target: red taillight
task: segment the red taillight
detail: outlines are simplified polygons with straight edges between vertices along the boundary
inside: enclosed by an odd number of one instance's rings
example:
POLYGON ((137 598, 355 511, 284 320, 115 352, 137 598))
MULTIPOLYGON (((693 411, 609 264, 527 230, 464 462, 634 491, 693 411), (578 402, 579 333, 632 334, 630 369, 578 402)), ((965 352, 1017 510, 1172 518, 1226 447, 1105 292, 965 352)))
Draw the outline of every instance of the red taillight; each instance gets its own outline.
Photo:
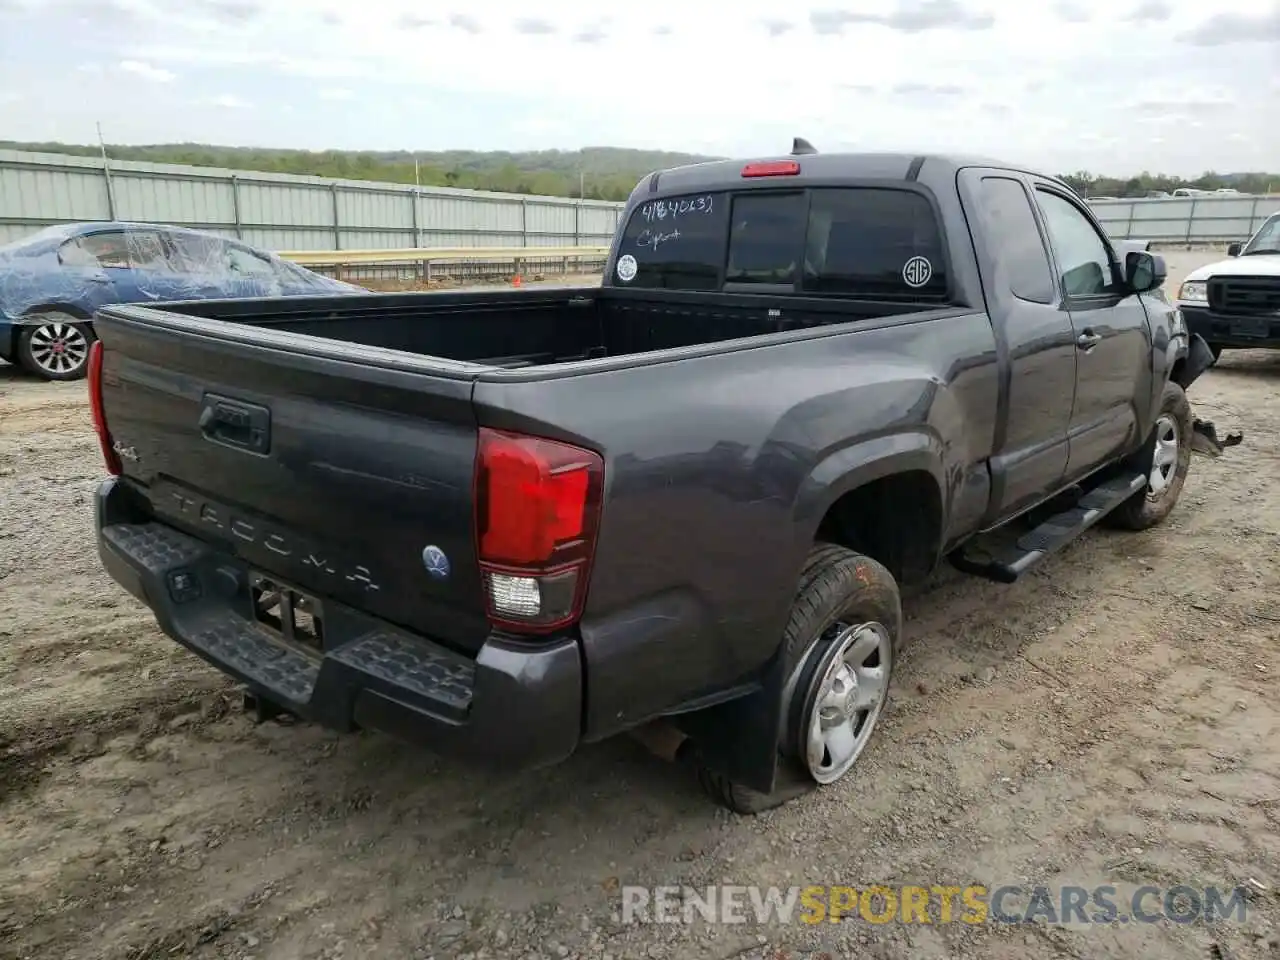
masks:
POLYGON ((100 340, 94 340, 90 347, 87 369, 87 384, 92 421, 106 466, 110 474, 119 476, 122 471, 121 462, 113 447, 113 441, 107 427, 103 405, 102 384, 103 348, 100 340))
POLYGON ((489 618, 495 625, 518 632, 544 633, 575 622, 582 612, 599 521, 604 462, 597 453, 564 443, 481 427, 476 462, 475 518, 477 547, 489 618))
POLYGON ((745 178, 753 178, 777 176, 789 176, 798 175, 801 170, 799 162, 787 160, 788 161, 757 162, 748 164, 742 169, 741 176, 745 178))

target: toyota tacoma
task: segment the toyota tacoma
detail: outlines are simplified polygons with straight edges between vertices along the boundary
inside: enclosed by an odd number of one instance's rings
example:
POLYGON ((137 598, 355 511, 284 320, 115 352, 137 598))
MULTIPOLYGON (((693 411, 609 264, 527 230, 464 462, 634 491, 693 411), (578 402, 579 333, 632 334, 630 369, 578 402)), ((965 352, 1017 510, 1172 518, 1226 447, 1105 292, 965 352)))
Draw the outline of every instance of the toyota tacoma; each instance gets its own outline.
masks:
POLYGON ((648 174, 628 200, 599 287, 112 305, 99 311, 88 381, 94 423, 110 474, 95 498, 100 554, 108 573, 153 611, 166 634, 242 684, 259 702, 338 730, 377 729, 504 769, 557 763, 586 743, 661 723, 674 732, 712 797, 737 812, 755 812, 848 775, 882 717, 903 630, 899 592, 945 561, 972 575, 1009 583, 1100 521, 1135 531, 1160 523, 1174 507, 1188 472, 1193 422, 1185 390, 1213 358, 1159 291, 1166 269, 1158 254, 1116 248, 1086 205, 1061 180, 997 161, 940 156, 820 153, 800 139, 789 155, 703 163, 648 174))

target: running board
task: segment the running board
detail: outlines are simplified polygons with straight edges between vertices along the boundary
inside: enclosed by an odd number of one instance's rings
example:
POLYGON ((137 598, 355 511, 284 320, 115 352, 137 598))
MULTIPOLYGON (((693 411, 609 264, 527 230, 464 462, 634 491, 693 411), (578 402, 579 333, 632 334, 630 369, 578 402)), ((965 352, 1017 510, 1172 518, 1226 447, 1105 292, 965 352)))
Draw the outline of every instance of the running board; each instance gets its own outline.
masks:
POLYGON ((1050 517, 1020 537, 1012 548, 1007 548, 1003 557, 977 560, 965 554, 965 547, 953 552, 948 558, 954 567, 966 573, 1004 583, 1013 583, 1022 574, 1084 533, 1104 517, 1147 486, 1147 474, 1120 476, 1099 485, 1083 495, 1074 506, 1050 517))

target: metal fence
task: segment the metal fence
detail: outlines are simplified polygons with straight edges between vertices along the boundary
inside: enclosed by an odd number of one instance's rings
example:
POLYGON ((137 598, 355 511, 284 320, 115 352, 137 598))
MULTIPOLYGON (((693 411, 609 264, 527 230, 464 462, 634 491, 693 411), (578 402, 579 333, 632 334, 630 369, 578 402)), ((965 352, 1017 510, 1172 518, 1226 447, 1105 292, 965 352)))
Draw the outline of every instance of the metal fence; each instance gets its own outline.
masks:
POLYGON ((1102 200, 1090 202, 1090 206, 1112 238, 1143 240, 1189 245, 1218 244, 1247 239, 1273 214, 1280 212, 1280 196, 1227 196, 1215 197, 1102 200))
POLYGON ((172 224, 208 230, 270 250, 319 250, 420 247, 603 246, 611 242, 623 204, 618 203, 465 190, 126 161, 0 150, 0 244, 50 225, 83 221, 126 220, 172 224))

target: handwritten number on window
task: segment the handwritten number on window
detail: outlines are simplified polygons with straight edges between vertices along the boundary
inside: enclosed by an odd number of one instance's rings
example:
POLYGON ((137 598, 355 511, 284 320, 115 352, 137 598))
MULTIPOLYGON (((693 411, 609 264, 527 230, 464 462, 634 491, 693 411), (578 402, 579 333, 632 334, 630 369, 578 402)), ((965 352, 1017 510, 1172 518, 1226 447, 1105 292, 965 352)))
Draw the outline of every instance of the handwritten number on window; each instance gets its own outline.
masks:
POLYGON ((711 194, 697 197, 653 201, 646 203, 641 207, 640 215, 648 224, 684 216, 700 214, 711 214, 714 209, 714 198, 711 194))

